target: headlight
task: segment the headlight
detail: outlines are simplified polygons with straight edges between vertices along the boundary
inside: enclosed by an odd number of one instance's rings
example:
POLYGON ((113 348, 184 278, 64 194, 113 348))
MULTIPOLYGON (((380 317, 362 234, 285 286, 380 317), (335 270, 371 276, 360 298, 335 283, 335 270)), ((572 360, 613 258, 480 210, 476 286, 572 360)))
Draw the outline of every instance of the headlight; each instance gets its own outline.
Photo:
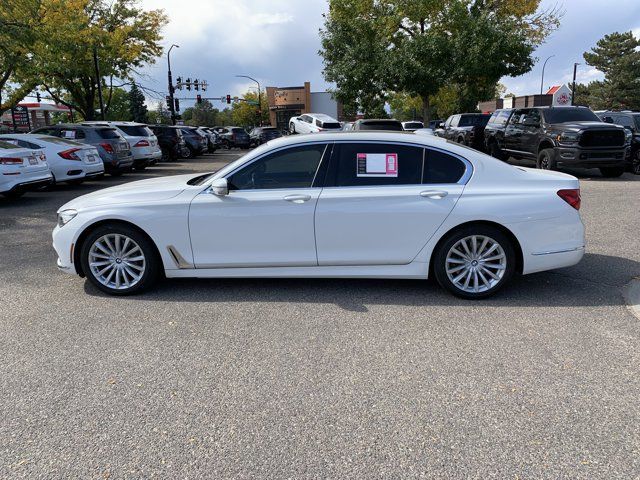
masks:
POLYGON ((633 136, 633 132, 631 130, 627 129, 625 129, 625 142, 626 144, 630 144, 632 140, 633 136))
POLYGON ((63 227, 65 225, 75 217, 78 213, 76 210, 72 209, 68 209, 60 212, 57 215, 57 222, 59 227, 63 227))
POLYGON ((576 143, 578 142, 579 134, 576 132, 566 131, 568 132, 564 132, 557 136, 557 138, 558 142, 563 143, 576 143))

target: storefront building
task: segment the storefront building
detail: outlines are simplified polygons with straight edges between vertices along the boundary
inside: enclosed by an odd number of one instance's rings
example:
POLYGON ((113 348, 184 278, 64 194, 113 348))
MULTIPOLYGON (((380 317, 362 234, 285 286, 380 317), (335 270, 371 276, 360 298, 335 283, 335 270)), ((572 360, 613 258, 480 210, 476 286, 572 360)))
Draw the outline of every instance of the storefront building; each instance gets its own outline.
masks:
POLYGON ((339 102, 335 100, 330 92, 311 92, 310 82, 304 82, 303 86, 281 87, 266 87, 266 91, 269 108, 270 124, 280 129, 288 129, 289 118, 306 113, 323 113, 339 120, 342 120, 342 106, 339 102))

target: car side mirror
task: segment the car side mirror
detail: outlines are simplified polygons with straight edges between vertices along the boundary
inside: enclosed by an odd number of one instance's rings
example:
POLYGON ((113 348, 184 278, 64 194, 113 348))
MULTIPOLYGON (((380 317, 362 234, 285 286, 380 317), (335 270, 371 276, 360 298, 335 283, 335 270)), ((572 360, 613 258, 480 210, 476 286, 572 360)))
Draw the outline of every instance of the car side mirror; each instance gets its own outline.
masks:
POLYGON ((604 116, 602 120, 606 123, 614 123, 613 120, 613 118, 609 116, 604 116))
POLYGON ((223 178, 220 178, 215 180, 211 183, 210 190, 211 193, 217 196, 225 196, 229 194, 229 191, 227 179, 223 178))

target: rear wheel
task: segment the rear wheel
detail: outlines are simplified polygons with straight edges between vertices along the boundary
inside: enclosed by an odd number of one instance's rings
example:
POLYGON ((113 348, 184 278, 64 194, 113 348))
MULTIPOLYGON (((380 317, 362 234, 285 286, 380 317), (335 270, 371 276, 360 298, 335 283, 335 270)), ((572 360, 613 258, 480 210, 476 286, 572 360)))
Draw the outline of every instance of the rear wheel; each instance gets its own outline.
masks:
POLYGON ((451 234, 441 243, 433 258, 433 269, 436 279, 440 285, 458 297, 469 299, 479 299, 493 295, 511 280, 515 272, 515 251, 510 239, 498 229, 490 226, 480 225, 470 225, 451 234))
POLYGON ((537 164, 537 168, 547 170, 556 170, 556 164, 554 156, 554 150, 548 148, 540 151, 538 157, 537 164))
POLYGON ((622 167, 608 167, 604 168, 599 169, 603 177, 608 178, 614 178, 619 177, 624 174, 625 169, 622 167))
POLYGON ((82 268, 89 281, 102 291, 114 295, 127 295, 137 293, 150 287, 157 279, 160 269, 160 260, 153 245, 146 235, 126 225, 101 225, 89 234, 82 246, 81 255, 82 268))

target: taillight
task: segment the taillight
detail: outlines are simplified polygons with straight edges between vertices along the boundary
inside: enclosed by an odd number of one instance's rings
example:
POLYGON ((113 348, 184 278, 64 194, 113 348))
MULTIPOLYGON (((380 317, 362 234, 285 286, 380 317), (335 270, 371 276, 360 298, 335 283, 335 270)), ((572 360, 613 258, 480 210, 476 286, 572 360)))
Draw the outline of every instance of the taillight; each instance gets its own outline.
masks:
POLYGON ((133 146, 136 147, 146 147, 150 146, 150 143, 146 140, 140 140, 133 146))
POLYGON ((113 153, 114 151, 112 145, 108 143, 101 143, 100 146, 108 153, 113 153))
POLYGON ((579 210, 581 205, 580 189, 565 189, 557 191, 557 195, 571 206, 577 210, 579 210))
POLYGON ((24 161, 23 158, 9 157, 3 157, 5 158, 0 158, 0 165, 22 165, 24 161))
POLYGON ((58 153, 59 156, 65 159, 70 160, 80 161, 81 160, 75 152, 79 151, 81 149, 79 148, 73 148, 58 153))

